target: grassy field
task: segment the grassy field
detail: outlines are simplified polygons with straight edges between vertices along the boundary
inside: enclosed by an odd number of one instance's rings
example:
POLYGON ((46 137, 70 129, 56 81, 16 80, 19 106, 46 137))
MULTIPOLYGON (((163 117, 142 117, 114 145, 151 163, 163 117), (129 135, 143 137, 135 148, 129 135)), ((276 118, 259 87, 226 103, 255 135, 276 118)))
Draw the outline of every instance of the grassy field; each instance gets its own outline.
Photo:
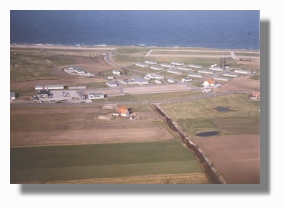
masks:
POLYGON ((138 176, 151 175, 172 174, 199 173, 204 173, 194 155, 177 141, 173 140, 174 141, 162 142, 134 143, 106 144, 67 146, 34 147, 24 148, 11 148, 11 183, 30 183, 28 182, 44 183, 52 181, 61 181, 100 178, 112 178, 138 176))
POLYGON ((181 127, 189 136, 194 137, 197 133, 211 131, 219 131, 221 135, 234 134, 249 134, 247 133, 255 134, 259 134, 260 107, 260 103, 257 101, 250 101, 247 95, 241 94, 237 94, 235 95, 223 96, 212 98, 195 101, 190 101, 182 103, 174 104, 167 104, 162 106, 178 123, 181 127), (225 107, 231 110, 227 112, 220 112, 215 109, 217 107, 225 107), (228 118, 227 122, 224 121, 228 118), (252 129, 248 128, 252 126, 252 129))
POLYGON ((123 96, 109 97, 108 96, 107 101, 114 102, 124 102, 122 101, 131 102, 141 101, 139 102, 147 101, 151 102, 169 100, 180 99, 187 98, 200 95, 203 93, 199 92, 192 92, 186 91, 188 92, 177 92, 163 93, 145 94, 132 95, 128 94, 123 96))

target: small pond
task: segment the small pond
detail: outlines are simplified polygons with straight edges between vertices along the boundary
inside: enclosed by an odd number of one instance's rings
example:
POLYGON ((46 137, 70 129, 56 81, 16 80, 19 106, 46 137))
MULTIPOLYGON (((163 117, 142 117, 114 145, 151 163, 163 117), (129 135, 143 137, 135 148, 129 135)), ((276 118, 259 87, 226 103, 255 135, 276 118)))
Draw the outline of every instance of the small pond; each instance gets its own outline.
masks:
POLYGON ((211 131, 207 132, 202 132, 195 135, 198 136, 204 136, 202 137, 213 136, 217 135, 221 132, 218 131, 211 131))
POLYGON ((220 112, 226 112, 230 111, 230 109, 225 107, 215 107, 217 108, 213 108, 220 112))

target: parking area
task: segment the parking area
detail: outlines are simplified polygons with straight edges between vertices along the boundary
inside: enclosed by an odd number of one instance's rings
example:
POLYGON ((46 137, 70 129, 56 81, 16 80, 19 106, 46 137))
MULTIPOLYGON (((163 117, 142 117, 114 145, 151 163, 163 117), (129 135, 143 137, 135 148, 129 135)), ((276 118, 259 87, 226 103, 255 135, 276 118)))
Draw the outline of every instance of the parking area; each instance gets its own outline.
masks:
POLYGON ((86 99, 82 97, 85 94, 80 90, 51 90, 50 92, 52 95, 52 97, 40 98, 41 103, 42 102, 49 103, 86 103, 93 102, 89 99, 86 99))

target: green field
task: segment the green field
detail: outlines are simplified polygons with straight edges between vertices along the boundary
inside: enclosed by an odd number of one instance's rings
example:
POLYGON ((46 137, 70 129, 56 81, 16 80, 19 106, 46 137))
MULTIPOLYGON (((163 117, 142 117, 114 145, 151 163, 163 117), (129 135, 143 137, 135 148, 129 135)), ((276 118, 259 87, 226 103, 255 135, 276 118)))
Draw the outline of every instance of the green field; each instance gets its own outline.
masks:
POLYGON ((221 135, 234 134, 259 134, 260 107, 260 103, 257 101, 250 101, 247 95, 241 94, 236 94, 234 95, 223 96, 200 100, 194 101, 182 102, 184 103, 170 104, 162 105, 163 109, 168 112, 170 116, 176 120, 181 127, 189 136, 194 137, 197 133, 211 131, 219 131, 221 135), (220 112, 215 109, 217 107, 225 107, 231 110, 227 112, 220 112))
POLYGON ((173 141, 161 142, 135 143, 104 144, 86 145, 37 147, 19 148, 10 148, 11 183, 46 183, 50 181, 55 181, 74 180, 96 178, 108 178, 125 177, 149 175, 168 174, 177 174, 198 172, 203 173, 203 171, 195 156, 190 151, 183 147, 178 141, 174 140, 173 141))

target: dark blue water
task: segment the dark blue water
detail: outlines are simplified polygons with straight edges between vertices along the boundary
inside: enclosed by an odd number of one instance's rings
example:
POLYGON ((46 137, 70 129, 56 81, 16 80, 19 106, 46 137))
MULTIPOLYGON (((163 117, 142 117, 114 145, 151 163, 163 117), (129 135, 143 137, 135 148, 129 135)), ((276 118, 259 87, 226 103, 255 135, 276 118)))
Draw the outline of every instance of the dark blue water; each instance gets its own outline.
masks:
POLYGON ((60 11, 54 10, 48 11, 20 11, 12 10, 10 13, 10 43, 25 44, 45 44, 68 45, 84 44, 87 45, 122 45, 126 46, 144 44, 147 46, 174 46, 201 47, 227 49, 259 49, 260 45, 259 27, 260 25, 260 12, 257 10, 233 11, 221 10, 205 11, 201 10, 179 11, 160 10, 156 11, 101 11, 76 11, 72 10, 68 11, 60 11))

